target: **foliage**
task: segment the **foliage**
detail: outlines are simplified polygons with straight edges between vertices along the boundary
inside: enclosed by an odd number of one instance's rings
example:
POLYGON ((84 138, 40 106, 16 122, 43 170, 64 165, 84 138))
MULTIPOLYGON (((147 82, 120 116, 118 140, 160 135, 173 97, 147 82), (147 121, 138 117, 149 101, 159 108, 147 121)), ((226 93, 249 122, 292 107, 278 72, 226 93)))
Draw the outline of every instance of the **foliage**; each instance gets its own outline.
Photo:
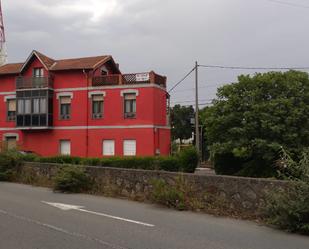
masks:
POLYGON ((57 191, 73 193, 77 193, 85 191, 89 189, 90 187, 91 181, 84 168, 80 166, 64 166, 58 170, 56 175, 53 180, 54 180, 54 190, 57 191))
POLYGON ((174 185, 168 184, 165 180, 161 179, 153 179, 152 182, 153 188, 151 193, 151 197, 153 201, 162 205, 180 210, 192 210, 199 209, 201 206, 200 202, 196 198, 192 192, 191 186, 180 176, 176 180, 174 185))
POLYGON ((172 134, 172 138, 173 140, 180 139, 180 143, 184 139, 188 139, 192 137, 192 134, 193 130, 191 122, 191 118, 193 118, 195 113, 193 107, 191 106, 188 107, 179 105, 175 105, 171 110, 171 118, 172 134))
POLYGON ((65 156, 45 157, 39 157, 21 156, 24 161, 30 161, 46 163, 70 164, 90 166, 115 167, 113 168, 143 169, 146 170, 161 170, 175 172, 181 171, 188 172, 194 172, 197 165, 197 155, 194 149, 187 149, 178 155, 170 157, 122 157, 100 158, 85 158, 65 156))
POLYGON ((159 179, 157 180, 153 180, 152 184, 153 184, 152 200, 155 202, 166 206, 175 208, 179 210, 182 210, 186 209, 184 199, 184 194, 180 191, 178 190, 174 187, 167 185, 165 181, 163 179, 159 179))
POLYGON ((282 229, 305 234, 309 234, 309 159, 309 151, 307 147, 302 154, 301 160, 298 163, 293 160, 285 150, 282 150, 282 155, 280 161, 277 162, 279 176, 283 179, 293 180, 290 186, 288 189, 284 189, 274 192, 275 191, 270 192, 267 201, 267 205, 265 209, 266 213, 267 221, 271 224, 275 225, 282 229))
POLYGON ((205 127, 206 137, 217 174, 223 174, 264 177, 271 177, 276 175, 275 161, 279 159, 279 151, 281 147, 286 148, 291 154, 291 158, 298 159, 301 150, 309 145, 309 79, 307 73, 295 71, 289 71, 287 72, 272 72, 261 74, 239 76, 237 83, 226 85, 218 89, 217 98, 210 107, 204 109, 201 116, 205 118, 205 127))
POLYGON ((179 154, 178 157, 181 164, 181 167, 183 172, 194 173, 199 161, 199 156, 195 148, 193 147, 194 146, 183 149, 179 154))
POLYGON ((266 212, 267 221, 271 224, 283 229, 293 232, 297 232, 305 234, 309 234, 309 183, 299 182, 292 185, 290 189, 282 189, 276 192, 272 192, 268 197, 267 201, 266 212))
POLYGON ((277 162, 276 164, 278 168, 278 178, 286 180, 290 180, 307 182, 309 185, 309 148, 303 149, 305 150, 301 153, 301 157, 299 161, 299 162, 294 161, 287 151, 282 148, 281 157, 277 162))
POLYGON ((10 181, 14 175, 15 170, 16 172, 16 167, 18 166, 20 162, 19 158, 15 152, 11 151, 8 151, 0 153, 0 181, 10 181))

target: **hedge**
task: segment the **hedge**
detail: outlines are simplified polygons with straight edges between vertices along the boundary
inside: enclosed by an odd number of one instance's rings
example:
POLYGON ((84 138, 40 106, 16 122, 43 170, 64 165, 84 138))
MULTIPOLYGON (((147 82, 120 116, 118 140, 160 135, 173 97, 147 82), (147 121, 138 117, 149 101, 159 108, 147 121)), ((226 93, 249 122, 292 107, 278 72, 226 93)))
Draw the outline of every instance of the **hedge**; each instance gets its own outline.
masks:
POLYGON ((169 157, 121 157, 99 158, 86 158, 66 156, 42 157, 31 155, 21 155, 20 157, 22 161, 47 163, 68 164, 90 166, 115 167, 113 168, 143 169, 144 170, 161 170, 175 172, 185 172, 190 173, 194 172, 197 166, 198 160, 198 154, 194 148, 189 148, 180 152, 178 155, 169 157))

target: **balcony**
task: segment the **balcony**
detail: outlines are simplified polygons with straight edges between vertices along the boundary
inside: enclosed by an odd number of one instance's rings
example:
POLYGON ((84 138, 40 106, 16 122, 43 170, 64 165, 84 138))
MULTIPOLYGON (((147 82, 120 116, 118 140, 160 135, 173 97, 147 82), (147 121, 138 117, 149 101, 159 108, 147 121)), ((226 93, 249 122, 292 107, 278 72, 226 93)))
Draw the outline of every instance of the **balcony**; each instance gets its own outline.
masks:
POLYGON ((20 76, 16 78, 16 88, 17 90, 28 89, 32 89, 49 88, 53 88, 53 79, 50 77, 24 77, 20 76))
POLYGON ((164 88, 166 88, 166 77, 157 74, 153 72, 148 73, 125 74, 105 75, 106 76, 93 77, 92 82, 92 86, 102 86, 121 85, 125 85, 146 84, 155 84, 160 86, 164 88))

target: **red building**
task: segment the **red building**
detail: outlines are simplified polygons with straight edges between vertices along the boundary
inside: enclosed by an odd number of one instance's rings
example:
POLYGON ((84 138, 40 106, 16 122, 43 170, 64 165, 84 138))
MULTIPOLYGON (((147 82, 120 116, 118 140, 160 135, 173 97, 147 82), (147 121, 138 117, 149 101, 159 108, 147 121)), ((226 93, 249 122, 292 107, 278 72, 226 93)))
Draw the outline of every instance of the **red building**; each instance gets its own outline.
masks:
POLYGON ((0 67, 0 137, 4 144, 10 148, 17 146, 19 150, 34 152, 43 156, 50 156, 60 154, 69 154, 73 156, 88 157, 117 156, 132 156, 168 155, 170 151, 170 130, 167 114, 167 105, 166 78, 152 72, 136 74, 122 74, 111 56, 102 56, 74 59, 54 60, 34 50, 25 63, 7 64, 0 67))

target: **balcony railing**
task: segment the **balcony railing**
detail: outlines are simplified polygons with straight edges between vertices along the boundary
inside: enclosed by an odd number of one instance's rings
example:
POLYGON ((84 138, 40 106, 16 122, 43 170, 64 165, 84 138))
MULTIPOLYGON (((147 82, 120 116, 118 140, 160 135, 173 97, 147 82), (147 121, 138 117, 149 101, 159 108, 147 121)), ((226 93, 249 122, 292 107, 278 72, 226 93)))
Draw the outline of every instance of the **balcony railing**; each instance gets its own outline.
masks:
POLYGON ((165 88, 166 86, 166 77, 157 74, 153 72, 148 73, 126 74, 106 75, 97 77, 93 77, 92 81, 92 85, 95 86, 100 86, 119 85, 124 85, 145 84, 156 84, 161 86, 165 88))
POLYGON ((53 88, 53 79, 50 77, 21 77, 21 76, 16 78, 16 89, 27 89, 44 88, 53 88))

